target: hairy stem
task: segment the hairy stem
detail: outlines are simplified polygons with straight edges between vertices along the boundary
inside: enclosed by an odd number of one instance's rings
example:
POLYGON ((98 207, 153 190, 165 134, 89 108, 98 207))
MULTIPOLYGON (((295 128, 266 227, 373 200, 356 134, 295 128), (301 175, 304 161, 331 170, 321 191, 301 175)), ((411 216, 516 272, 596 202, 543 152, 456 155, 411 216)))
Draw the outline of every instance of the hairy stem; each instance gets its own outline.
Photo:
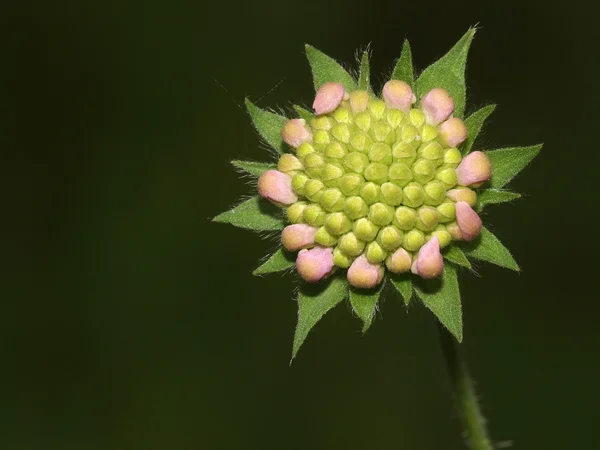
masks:
POLYGON ((467 442, 471 450, 493 450, 493 446, 488 435, 484 418, 481 412, 472 380, 458 343, 452 335, 438 322, 441 346, 446 362, 459 409, 467 437, 467 442))

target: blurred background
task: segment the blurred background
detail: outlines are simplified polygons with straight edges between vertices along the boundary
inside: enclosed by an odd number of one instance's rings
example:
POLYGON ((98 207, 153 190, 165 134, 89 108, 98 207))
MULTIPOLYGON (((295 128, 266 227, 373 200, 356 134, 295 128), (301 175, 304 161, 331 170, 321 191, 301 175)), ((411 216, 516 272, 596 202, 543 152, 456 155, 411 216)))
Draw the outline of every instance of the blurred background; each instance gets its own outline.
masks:
POLYGON ((470 111, 489 103, 498 103, 479 148, 546 143, 539 158, 510 186, 526 196, 513 204, 490 207, 484 220, 513 252, 523 271, 517 274, 484 264, 461 276, 465 330, 464 345, 494 440, 522 449, 596 449, 600 376, 597 278, 599 242, 596 235, 598 181, 598 30, 590 10, 571 2, 407 2, 347 0, 288 2, 115 1, 95 1, 11 2, 1 7, 0 132, 0 195, 2 199, 0 337, 0 448, 9 450, 236 449, 360 449, 461 450, 464 446, 431 314, 416 302, 407 312, 397 297, 386 298, 371 330, 364 337, 347 304, 336 307, 311 333, 293 365, 289 366, 296 313, 293 276, 252 277, 251 272, 274 245, 249 232, 209 221, 248 192, 247 180, 240 180, 228 161, 234 158, 265 159, 267 155, 241 105, 247 95, 260 106, 287 109, 294 103, 310 104, 313 91, 303 45, 307 42, 354 68, 356 51, 371 46, 374 86, 382 87, 406 36, 411 40, 415 65, 421 70, 445 52, 473 24, 480 23, 467 70, 470 111))

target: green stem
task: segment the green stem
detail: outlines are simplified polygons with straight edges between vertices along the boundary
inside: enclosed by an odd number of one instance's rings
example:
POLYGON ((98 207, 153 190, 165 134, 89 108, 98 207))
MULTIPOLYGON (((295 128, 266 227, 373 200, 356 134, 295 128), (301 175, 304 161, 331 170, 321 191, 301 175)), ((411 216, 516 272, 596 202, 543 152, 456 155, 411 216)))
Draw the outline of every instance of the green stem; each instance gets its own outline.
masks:
POLYGON ((485 423, 485 419, 481 413, 472 379, 469 374, 467 366, 458 343, 452 335, 438 322, 441 346, 448 368, 449 373, 467 436, 469 448, 472 450, 493 450, 493 446, 488 435, 485 423))

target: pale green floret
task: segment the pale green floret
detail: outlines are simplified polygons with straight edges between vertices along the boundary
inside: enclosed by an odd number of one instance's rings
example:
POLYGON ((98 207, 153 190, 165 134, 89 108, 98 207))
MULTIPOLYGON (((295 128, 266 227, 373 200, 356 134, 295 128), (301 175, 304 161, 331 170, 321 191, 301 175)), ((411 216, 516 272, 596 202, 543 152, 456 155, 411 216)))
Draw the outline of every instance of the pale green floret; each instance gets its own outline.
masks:
POLYGON ((364 249, 365 245, 365 242, 360 240, 356 237, 354 233, 350 232, 345 234, 339 239, 338 246, 339 250, 352 257, 355 257, 360 255, 364 249))
POLYGON ((429 160, 422 158, 416 161, 413 165, 412 169, 414 176, 415 181, 420 184, 424 184, 434 179, 436 174, 436 170, 434 164, 429 160))
POLYGON ((436 177, 439 180, 445 185, 446 189, 450 189, 457 184, 457 178, 455 169, 450 167, 441 169, 437 172, 436 177))
POLYGON ((322 116, 313 119, 310 124, 314 131, 315 130, 330 130, 333 125, 335 122, 330 118, 326 116, 322 116))
POLYGON ((390 225, 381 229, 377 237, 377 242, 385 249, 389 251, 393 251, 397 249, 401 245, 403 237, 403 232, 395 226, 390 225))
POLYGON ((404 206, 400 206, 395 211, 395 215, 394 224, 400 228, 401 230, 408 231, 412 230, 416 224, 416 213, 414 209, 404 206))
POLYGON ((443 162, 444 150, 440 144, 436 142, 432 142, 427 144, 423 144, 418 151, 418 155, 423 158, 432 161, 435 165, 439 161, 440 166, 443 162))
POLYGON ((414 125, 407 124, 398 129, 397 135, 397 139, 416 148, 420 142, 420 138, 418 129, 414 125))
POLYGON ((452 200, 447 199, 440 205, 436 208, 438 212, 440 217, 439 219, 441 223, 446 223, 454 221, 456 217, 455 204, 452 200))
POLYGON ((351 146, 350 150, 358 151, 364 153, 368 152, 373 143, 371 139, 366 132, 357 130, 353 132, 350 141, 350 146, 351 146))
POLYGON ((366 180, 379 184, 385 183, 388 179, 388 174, 389 166, 381 163, 370 163, 366 168, 364 172, 364 176, 366 180))
POLYGON ((301 202, 301 201, 293 204, 288 207, 286 212, 288 218, 290 222, 294 224, 303 222, 303 213, 307 206, 307 202, 301 202))
POLYGON ((381 247, 379 243, 375 241, 373 241, 366 245, 365 254, 368 261, 375 264, 384 261, 387 256, 387 251, 381 247))
POLYGON ((399 142, 393 147, 392 154, 395 162, 403 163, 409 166, 413 164, 417 157, 417 153, 415 148, 408 144, 403 142, 399 142))
POLYGON ((434 236, 437 236, 439 241, 440 247, 443 248, 447 246, 451 243, 452 239, 452 237, 448 231, 447 230, 445 226, 440 224, 435 229, 431 234, 429 237, 430 238, 434 236))
POLYGON ((387 225, 393 221, 395 211, 393 207, 380 202, 370 205, 369 213, 368 217, 370 218, 372 222, 379 226, 383 226, 387 225))
POLYGON ((432 141, 437 138, 438 134, 439 134, 437 128, 433 126, 426 124, 422 127, 421 134, 421 140, 423 143, 427 143, 432 141))
POLYGON ((391 182, 386 182, 381 185, 380 192, 380 197, 382 202, 388 205, 394 206, 398 206, 402 204, 403 196, 403 192, 401 188, 397 185, 391 182))
POLYGON ((424 206, 419 209, 417 214, 416 227, 423 231, 431 231, 438 225, 439 215, 436 209, 432 207, 428 206, 424 206))
POLYGON ((402 187, 406 186, 413 178, 413 174, 410 168, 406 164, 398 162, 394 162, 390 167, 388 171, 388 179, 399 186, 402 187))
POLYGON ((324 186, 323 182, 318 179, 310 179, 305 183, 304 188, 304 196, 308 198, 311 202, 319 202, 320 197, 322 193, 324 186))
POLYGON ((344 171, 341 165, 336 163, 327 163, 321 168, 321 172, 320 176, 322 181, 329 186, 337 186, 339 183, 339 179, 344 175, 344 171))
POLYGON ((313 143, 316 145, 326 145, 330 143, 330 138, 329 133, 325 130, 316 130, 313 134, 313 143))
POLYGON ((411 109, 409 112, 409 119, 411 123, 413 126, 418 128, 423 126, 426 118, 424 112, 418 109, 411 109))
POLYGON ((348 109, 344 107, 338 107, 333 113, 333 117, 337 122, 342 123, 348 124, 352 122, 352 115, 349 109, 348 109))
POLYGON ((315 235, 315 242, 320 245, 327 247, 331 247, 337 244, 338 240, 335 236, 331 234, 325 226, 321 226, 317 231, 315 235))
POLYGON ((350 219, 355 220, 367 216, 369 210, 368 206, 364 200, 359 196, 348 197, 345 201, 344 211, 350 219))
POLYGON ((371 124, 371 115, 367 112, 361 112, 355 116, 354 122, 359 129, 365 132, 370 130, 371 124))
POLYGON ((305 159, 307 155, 316 151, 316 150, 313 145, 307 142, 306 142, 302 144, 298 148, 296 152, 298 158, 304 163, 305 163, 305 159))
POLYGON ((334 126, 331 131, 332 136, 339 141, 345 143, 349 143, 351 134, 348 124, 341 123, 334 126))
POLYGON ((446 151, 444 155, 444 164, 452 165, 454 167, 458 166, 462 159, 462 155, 460 151, 456 148, 451 148, 446 151))
POLYGON ((404 196, 403 203, 404 205, 415 208, 420 206, 424 203, 425 193, 422 185, 416 182, 410 182, 403 190, 404 196))
POLYGON ((404 112, 398 109, 389 109, 387 113, 387 121, 390 126, 394 129, 396 129, 402 122, 404 118, 404 112))
POLYGON ((395 140, 395 135, 390 125, 385 122, 376 122, 372 127, 370 131, 370 135, 374 141, 381 142, 393 143, 395 140))
POLYGON ((370 205, 380 200, 380 186, 372 182, 367 182, 362 188, 360 192, 360 196, 364 199, 367 204, 370 205))
POLYGON ((437 206, 441 204, 446 198, 446 189, 444 184, 440 181, 435 180, 428 183, 424 186, 425 194, 424 204, 432 206, 437 206))
POLYGON ((386 111, 386 107, 384 101, 382 100, 376 99, 378 100, 370 100, 368 106, 368 108, 372 116, 375 120, 379 120, 382 118, 386 111))
POLYGON ((337 267, 344 268, 349 268, 353 261, 353 258, 348 255, 341 250, 340 250, 339 246, 335 248, 334 247, 333 253, 334 263, 337 267))
POLYGON ((356 237, 361 240, 367 242, 374 240, 377 235, 379 231, 380 227, 374 224, 370 219, 366 218, 360 218, 354 222, 353 231, 356 237))
POLYGON ((344 195, 349 196, 358 194, 363 185, 364 181, 363 177, 358 174, 351 173, 345 175, 341 177, 339 183, 339 187, 344 195))
POLYGON ((392 161, 392 151, 390 146, 384 143, 377 143, 372 145, 368 152, 368 157, 371 162, 376 162, 384 164, 388 167, 392 161))
POLYGON ((325 225, 330 233, 336 236, 338 236, 350 231, 352 228, 353 222, 342 212, 335 212, 327 215, 325 219, 325 225))
POLYGON ((300 196, 304 195, 305 189, 305 185, 309 179, 310 178, 306 175, 302 173, 298 173, 293 176, 292 181, 292 188, 296 194, 300 196))
POLYGON ((329 143, 325 149, 324 153, 327 158, 336 159, 342 159, 347 153, 346 148, 341 143, 337 142, 329 143))
POLYGON ((359 152, 351 152, 344 157, 344 167, 351 171, 359 174, 363 173, 363 172, 369 163, 368 157, 364 154, 359 152))
POLYGON ((303 214, 304 222, 312 226, 318 227, 324 224, 326 214, 323 210, 320 205, 314 203, 307 206, 304 210, 303 214))
POLYGON ((403 246, 406 250, 411 251, 417 251, 425 242, 425 236, 423 232, 416 229, 414 229, 404 234, 403 241, 403 246))
POLYGON ((322 206, 326 211, 331 212, 338 212, 344 209, 345 202, 345 198, 339 189, 335 188, 330 188, 324 190, 320 198, 320 202, 322 206))

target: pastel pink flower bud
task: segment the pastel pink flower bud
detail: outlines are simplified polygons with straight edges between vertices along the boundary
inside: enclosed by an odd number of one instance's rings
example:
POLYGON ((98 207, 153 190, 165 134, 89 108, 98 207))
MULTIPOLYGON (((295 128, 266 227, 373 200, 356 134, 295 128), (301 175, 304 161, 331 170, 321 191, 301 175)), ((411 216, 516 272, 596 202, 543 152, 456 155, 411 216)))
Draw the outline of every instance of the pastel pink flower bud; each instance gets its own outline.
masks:
POLYGON ((461 201, 456 203, 456 217, 458 226, 462 234, 462 238, 467 241, 470 241, 476 237, 480 233, 482 226, 482 222, 477 213, 473 210, 469 204, 463 201, 461 201))
POLYGON ((384 84, 382 95, 386 105, 389 108, 396 108, 408 112, 415 100, 411 87, 405 82, 397 80, 390 80, 384 84))
POLYGON ((262 174, 258 180, 258 191, 260 196, 280 206, 286 206, 296 202, 299 199, 292 189, 292 181, 290 176, 276 170, 268 170, 262 174))
POLYGON ((437 236, 434 236, 425 244, 420 249, 417 257, 415 269, 417 274, 423 278, 429 279, 430 278, 434 278, 440 275, 443 270, 443 258, 440 249, 439 241, 437 236))
POLYGON ((293 148, 297 148, 303 143, 312 141, 312 134, 304 119, 292 119, 285 123, 282 129, 281 134, 284 141, 293 148))
POLYGON ((467 127, 461 119, 454 117, 447 120, 440 125, 440 134, 445 143, 450 147, 456 147, 462 143, 467 137, 467 127))
POLYGON ((434 88, 425 95, 422 100, 421 107, 426 116, 427 123, 431 125, 437 125, 447 119, 454 112, 454 102, 450 95, 446 90, 439 88, 434 88))
POLYGON ((331 274, 334 268, 333 249, 324 247, 315 247, 309 250, 304 249, 299 252, 296 261, 297 272, 304 280, 310 283, 315 283, 331 274))
POLYGON ((355 287, 365 289, 373 288, 379 284, 383 278, 384 270, 382 266, 378 264, 369 263, 365 254, 362 254, 354 260, 347 272, 347 279, 350 284, 355 287))
POLYGON ((456 169, 458 185, 468 186, 473 185, 477 186, 490 179, 491 175, 491 164, 487 156, 483 152, 475 151, 466 156, 461 162, 456 169))
POLYGON ((315 236, 318 228, 305 224, 300 223, 290 225, 284 228, 281 235, 281 240, 283 247, 290 251, 295 251, 312 246, 315 242, 315 236))
POLYGON ((322 85, 317 91, 315 99, 313 104, 313 108, 317 115, 327 114, 335 110, 339 105, 343 99, 345 94, 345 90, 342 84, 335 82, 329 82, 322 85))

